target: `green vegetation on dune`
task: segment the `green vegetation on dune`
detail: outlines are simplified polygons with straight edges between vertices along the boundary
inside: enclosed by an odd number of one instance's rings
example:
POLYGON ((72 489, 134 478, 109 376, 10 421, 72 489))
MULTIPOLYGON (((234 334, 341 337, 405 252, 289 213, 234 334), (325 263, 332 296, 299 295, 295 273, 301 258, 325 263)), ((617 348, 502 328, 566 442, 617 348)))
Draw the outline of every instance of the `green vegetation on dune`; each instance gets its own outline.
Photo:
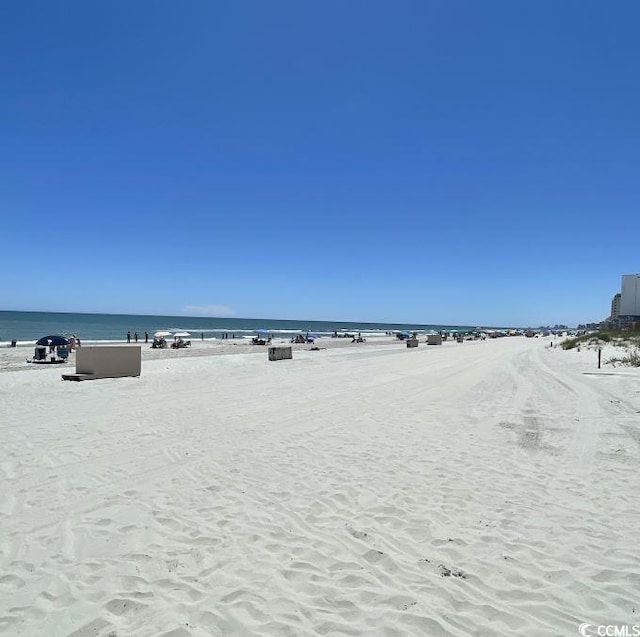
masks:
POLYGON ((614 335, 614 331, 606 330, 589 333, 572 338, 569 338, 563 341, 561 345, 563 349, 568 350, 572 349, 584 344, 585 345, 596 346, 601 345, 604 343, 610 343, 617 335, 617 331, 614 335))
POLYGON ((606 344, 622 348, 627 351, 622 355, 613 357, 606 360, 605 364, 640 367, 640 331, 633 331, 625 330, 607 329, 589 333, 573 338, 566 339, 561 345, 564 350, 579 349, 581 345, 591 348, 601 347, 606 344))
POLYGON ((630 367, 640 367, 640 350, 635 349, 622 356, 618 357, 611 357, 605 361, 606 364, 610 364, 614 367, 618 365, 630 367))

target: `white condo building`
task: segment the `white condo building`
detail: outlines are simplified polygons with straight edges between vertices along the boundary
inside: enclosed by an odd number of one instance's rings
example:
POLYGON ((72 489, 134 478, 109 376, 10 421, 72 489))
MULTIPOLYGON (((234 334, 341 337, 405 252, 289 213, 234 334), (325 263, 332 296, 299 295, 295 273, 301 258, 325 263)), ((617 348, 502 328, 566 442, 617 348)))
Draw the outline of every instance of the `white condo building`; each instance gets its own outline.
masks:
POLYGON ((620 317, 636 318, 640 317, 640 274, 630 274, 628 275, 622 275, 622 283, 620 305, 619 313, 620 317))

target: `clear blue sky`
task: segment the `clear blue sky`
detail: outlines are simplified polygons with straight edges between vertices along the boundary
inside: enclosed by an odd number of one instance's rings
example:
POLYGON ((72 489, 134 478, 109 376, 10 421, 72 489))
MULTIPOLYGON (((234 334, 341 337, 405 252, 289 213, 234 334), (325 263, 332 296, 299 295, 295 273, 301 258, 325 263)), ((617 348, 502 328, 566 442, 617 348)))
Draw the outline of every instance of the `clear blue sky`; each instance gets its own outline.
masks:
POLYGON ((245 0, 99 2, 6 2, 0 10, 0 203, 2 230, 0 309, 178 314, 491 325, 570 324, 605 318, 622 273, 640 272, 640 4, 637 0, 437 1, 322 0, 317 2, 245 0))

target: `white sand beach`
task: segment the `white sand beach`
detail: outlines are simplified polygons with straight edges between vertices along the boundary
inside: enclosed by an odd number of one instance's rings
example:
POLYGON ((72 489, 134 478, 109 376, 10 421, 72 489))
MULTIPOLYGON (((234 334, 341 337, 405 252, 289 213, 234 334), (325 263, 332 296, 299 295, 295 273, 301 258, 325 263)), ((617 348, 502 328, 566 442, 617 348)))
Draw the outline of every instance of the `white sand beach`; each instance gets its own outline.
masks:
POLYGON ((597 368, 595 352, 548 348, 549 340, 519 337, 410 349, 391 339, 310 351, 302 345, 290 361, 268 362, 265 349, 228 344, 225 351, 195 341, 192 351, 154 351, 144 348, 142 377, 74 383, 60 381, 61 366, 23 366, 26 347, 0 352, 2 413, 0 433, 0 634, 55 637, 178 637, 231 636, 578 635, 578 624, 640 624, 640 510, 636 502, 640 487, 640 370, 597 368))

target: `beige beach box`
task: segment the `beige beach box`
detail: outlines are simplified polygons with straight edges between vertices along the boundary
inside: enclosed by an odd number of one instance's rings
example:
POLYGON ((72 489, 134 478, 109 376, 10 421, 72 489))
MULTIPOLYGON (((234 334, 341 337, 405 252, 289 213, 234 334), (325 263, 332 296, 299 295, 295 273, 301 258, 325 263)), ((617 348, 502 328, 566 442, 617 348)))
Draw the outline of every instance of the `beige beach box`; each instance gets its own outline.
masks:
POLYGON ((274 361, 288 359, 292 359, 292 347, 288 346, 276 346, 268 348, 268 357, 270 361, 274 361))
POLYGON ((427 337, 427 344, 430 345, 442 345, 442 336, 439 334, 429 334, 427 337))
POLYGON ((416 338, 410 338, 406 340, 406 347, 409 348, 417 348, 418 346, 418 339, 416 338))
POLYGON ((141 376, 141 346, 124 345, 88 346, 83 345, 76 350, 76 374, 86 375, 92 378, 110 378, 132 376, 141 376))

